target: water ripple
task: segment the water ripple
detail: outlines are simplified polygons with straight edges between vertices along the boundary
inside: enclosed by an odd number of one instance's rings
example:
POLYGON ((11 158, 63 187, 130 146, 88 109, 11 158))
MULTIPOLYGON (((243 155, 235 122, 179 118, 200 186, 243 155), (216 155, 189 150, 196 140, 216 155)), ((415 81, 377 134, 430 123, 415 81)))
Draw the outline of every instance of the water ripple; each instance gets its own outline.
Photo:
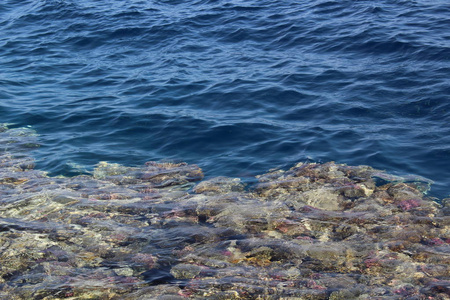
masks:
POLYGON ((3 122, 34 126, 41 135, 43 147, 36 151, 39 167, 54 173, 71 174, 66 162, 75 162, 89 169, 100 159, 134 165, 153 159, 173 158, 200 164, 209 176, 257 174, 275 166, 286 166, 298 160, 335 161, 358 165, 366 164, 400 173, 416 173, 437 182, 431 193, 441 196, 447 195, 450 175, 450 106, 447 100, 450 90, 448 78, 450 38, 448 28, 450 8, 446 1, 361 1, 355 2, 317 1, 276 3, 267 1, 138 1, 116 2, 83 0, 79 1, 23 1, 5 0, 0 5, 0 86, 0 114, 3 122))

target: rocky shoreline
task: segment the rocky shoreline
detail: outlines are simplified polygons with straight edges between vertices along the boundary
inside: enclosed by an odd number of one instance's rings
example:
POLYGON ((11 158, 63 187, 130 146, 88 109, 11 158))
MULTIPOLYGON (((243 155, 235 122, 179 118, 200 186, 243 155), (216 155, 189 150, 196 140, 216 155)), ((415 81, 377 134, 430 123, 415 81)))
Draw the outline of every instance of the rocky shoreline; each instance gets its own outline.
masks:
POLYGON ((38 145, 36 134, 28 128, 9 128, 2 124, 0 134, 0 299, 328 299, 450 299, 450 199, 438 200, 425 196, 431 182, 419 177, 402 178, 365 166, 350 166, 333 163, 299 163, 288 170, 274 170, 257 177, 258 183, 248 187, 238 178, 219 177, 203 180, 203 172, 198 166, 181 163, 148 162, 143 167, 129 167, 104 162, 100 162, 92 174, 72 177, 50 177, 44 172, 36 169, 29 152, 38 145))

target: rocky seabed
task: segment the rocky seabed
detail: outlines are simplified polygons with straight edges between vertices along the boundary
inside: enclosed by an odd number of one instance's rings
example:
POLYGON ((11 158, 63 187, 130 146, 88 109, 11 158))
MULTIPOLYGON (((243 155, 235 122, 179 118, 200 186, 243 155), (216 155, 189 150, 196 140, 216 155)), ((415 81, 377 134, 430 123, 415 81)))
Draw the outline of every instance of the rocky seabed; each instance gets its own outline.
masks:
POLYGON ((299 163, 288 170, 273 170, 257 177, 257 183, 247 187, 239 178, 218 177, 206 180, 200 167, 186 163, 148 162, 143 167, 129 167, 101 161, 91 174, 72 177, 51 177, 36 168, 29 151, 39 146, 36 133, 28 128, 10 128, 0 125, 0 299, 333 299, 450 299, 450 199, 436 199, 425 196, 431 184, 428 180, 416 176, 399 177, 365 166, 350 166, 333 163, 299 163))

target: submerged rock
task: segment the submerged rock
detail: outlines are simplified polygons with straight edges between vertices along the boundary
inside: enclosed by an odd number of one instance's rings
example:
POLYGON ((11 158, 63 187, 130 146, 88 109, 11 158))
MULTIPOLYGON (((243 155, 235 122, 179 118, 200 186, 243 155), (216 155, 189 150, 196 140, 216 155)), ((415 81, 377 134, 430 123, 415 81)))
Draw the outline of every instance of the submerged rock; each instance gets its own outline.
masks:
POLYGON ((224 194, 234 192, 242 192, 244 188, 244 185, 239 178, 216 177, 211 179, 203 181, 196 185, 193 192, 200 194, 214 195, 219 194, 224 194))
POLYGON ((257 177, 258 183, 246 189, 239 178, 218 177, 203 181, 203 171, 197 166, 184 163, 150 162, 140 167, 129 167, 105 162, 99 163, 92 176, 82 175, 69 178, 49 176, 35 168, 28 152, 36 142, 36 134, 28 129, 10 129, 2 125, 0 129, 0 143, 6 145, 0 153, 0 297, 7 299, 347 299, 448 299, 450 276, 450 234, 449 199, 443 199, 440 203, 425 195, 429 182, 422 178, 392 176, 367 166, 350 166, 333 163, 300 163, 288 170, 274 170, 257 177))

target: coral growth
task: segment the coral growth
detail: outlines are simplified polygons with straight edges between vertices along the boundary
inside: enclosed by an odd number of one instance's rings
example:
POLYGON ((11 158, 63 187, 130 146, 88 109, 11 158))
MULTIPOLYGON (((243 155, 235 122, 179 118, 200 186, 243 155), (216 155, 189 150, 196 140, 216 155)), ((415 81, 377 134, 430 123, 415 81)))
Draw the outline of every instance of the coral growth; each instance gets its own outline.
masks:
POLYGON ((7 146, 0 154, 0 298, 5 299, 268 299, 449 299, 450 249, 450 200, 444 199, 441 204, 425 196, 423 181, 403 180, 367 166, 349 166, 332 162, 323 164, 300 163, 288 170, 272 171, 257 177, 258 183, 246 188, 240 179, 220 177, 203 181, 203 171, 197 166, 184 163, 150 162, 141 167, 129 167, 103 162, 98 165, 92 176, 84 175, 68 178, 47 176, 45 172, 35 170, 33 161, 28 155, 31 146, 36 146, 35 134, 28 129, 9 129, 3 126, 0 131, 0 143, 7 146))

